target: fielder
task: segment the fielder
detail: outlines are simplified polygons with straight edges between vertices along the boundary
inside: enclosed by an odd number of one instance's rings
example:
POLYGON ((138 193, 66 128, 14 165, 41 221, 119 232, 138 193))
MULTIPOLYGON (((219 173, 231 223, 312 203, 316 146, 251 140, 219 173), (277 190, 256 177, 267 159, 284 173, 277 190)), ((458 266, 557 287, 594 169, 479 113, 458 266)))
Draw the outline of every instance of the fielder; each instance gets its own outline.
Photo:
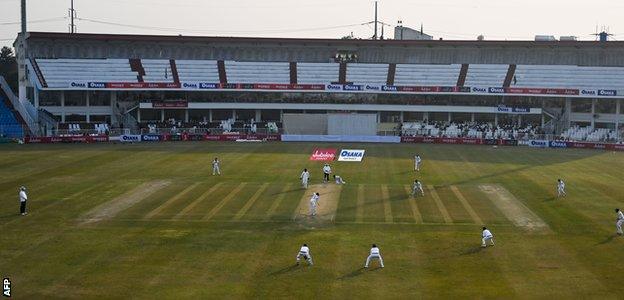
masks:
POLYGON ((311 216, 315 216, 316 214, 316 210, 319 205, 320 194, 318 193, 314 193, 311 198, 310 201, 310 214, 311 216))
POLYGON ((412 197, 417 196, 415 195, 419 194, 424 197, 424 191, 421 182, 417 180, 415 180, 412 189, 412 197))
POLYGON ((415 165, 414 166, 415 171, 420 171, 420 167, 422 160, 420 156, 420 155, 417 154, 414 158, 415 165))
POLYGON ((336 184, 340 185, 342 184, 346 184, 346 183, 342 178, 341 176, 337 175, 333 175, 334 179, 336 184))
POLYGON ((624 223, 624 213, 619 209, 615 209, 615 211, 617 215, 616 226, 618 236, 619 235, 624 235, 623 228, 622 230, 622 226, 624 223))
POLYGON ((308 248, 307 244, 303 244, 303 246, 301 247, 299 252, 296 257, 296 264, 299 265, 300 263, 301 258, 303 258, 308 264, 309 265, 313 265, 312 256, 311 258, 309 247, 308 248))
POLYGON ((213 169, 213 176, 216 175, 221 175, 220 170, 220 162, 217 157, 216 157, 212 163, 213 169))
POLYGON ((324 176, 323 181, 324 183, 329 182, 329 177, 332 171, 331 172, 331 168, 329 164, 325 164, 323 168, 323 172, 324 176))
POLYGON ((310 174, 307 169, 304 169, 301 175, 300 176, 301 181, 302 185, 303 188, 306 189, 308 188, 309 178, 310 178, 310 174))
POLYGON ((384 265, 382 257, 379 249, 376 245, 377 244, 373 244, 371 249, 370 252, 369 256, 368 256, 365 264, 365 268, 369 268, 368 267, 370 263, 371 259, 378 259, 380 263, 381 268, 384 268, 384 265))
POLYGON ((26 192, 26 188, 23 186, 21 186, 19 190, 20 209, 20 213, 23 217, 24 216, 28 214, 26 210, 27 199, 28 199, 26 192))
POLYGON ((562 179, 558 179, 557 190, 557 197, 565 197, 566 195, 565 188, 565 184, 563 180, 562 179))
POLYGON ((492 233, 485 227, 483 227, 482 238, 482 245, 480 245, 484 248, 487 247, 486 242, 489 241, 490 241, 491 246, 494 246, 494 241, 492 233))

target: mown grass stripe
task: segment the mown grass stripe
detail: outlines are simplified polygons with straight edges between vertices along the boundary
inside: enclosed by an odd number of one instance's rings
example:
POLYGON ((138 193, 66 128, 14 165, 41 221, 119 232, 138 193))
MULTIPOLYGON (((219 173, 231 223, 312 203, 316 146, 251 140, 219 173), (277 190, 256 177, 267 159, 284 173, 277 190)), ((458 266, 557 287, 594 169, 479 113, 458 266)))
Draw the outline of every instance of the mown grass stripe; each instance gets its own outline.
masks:
POLYGON ((481 225, 484 223, 467 200, 455 185, 451 186, 450 187, 451 190, 459 200, 463 206, 469 214, 475 223, 476 224, 481 225))
POLYGON ((232 199, 245 187, 247 183, 241 183, 234 189, 225 197, 214 207, 201 219, 203 220, 209 220, 222 208, 232 199))
POLYGON ((413 217, 416 223, 423 223, 423 221, 422 216, 418 207, 415 199, 411 195, 411 188, 408 184, 403 187, 405 188, 405 192, 409 202, 412 211, 413 217))
POLYGON ((448 211, 444 205, 437 192, 433 186, 429 185, 427 187, 431 194, 433 198, 435 203, 442 215, 445 222, 446 223, 452 223, 452 219, 450 216, 448 211))
POLYGON ((175 219, 179 219, 194 209, 197 205, 203 201, 216 191, 219 187, 220 188, 223 183, 219 182, 213 186, 188 205, 181 211, 176 215, 172 218, 175 219))
POLYGON ((184 196, 189 192, 195 188, 201 183, 197 182, 189 186, 175 196, 169 199, 157 207, 147 214, 144 218, 146 219, 150 219, 162 212, 165 209, 184 196))
POLYGON ((268 183, 264 183, 252 196, 245 204, 236 214, 233 219, 233 220, 237 221, 241 219, 258 199, 262 193, 266 190, 269 184, 268 183))
POLYGON ((277 209, 285 197, 287 192, 291 189, 293 184, 289 183, 289 184, 285 185, 282 191, 281 192, 276 198, 267 212, 264 219, 265 221, 270 219, 275 213, 277 209))
POLYGON ((365 196, 364 187, 363 183, 358 185, 357 196, 356 217, 356 221, 360 223, 363 219, 364 213, 364 198, 365 196))
POLYGON ((382 185, 381 188, 381 194, 384 207, 384 211, 385 221, 387 223, 393 223, 393 217, 392 213, 391 204, 389 200, 390 198, 388 187, 387 185, 382 185))

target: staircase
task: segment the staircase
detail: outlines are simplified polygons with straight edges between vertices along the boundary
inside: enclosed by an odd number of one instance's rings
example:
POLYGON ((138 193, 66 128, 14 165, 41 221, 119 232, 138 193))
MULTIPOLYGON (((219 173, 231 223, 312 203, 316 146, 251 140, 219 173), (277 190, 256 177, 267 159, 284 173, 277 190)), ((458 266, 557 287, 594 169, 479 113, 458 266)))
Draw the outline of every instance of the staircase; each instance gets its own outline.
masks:
MULTIPOLYGON (((8 84, 2 76, 0 76, 0 101, 6 109, 3 113, 3 116, 8 116, 9 112, 22 128, 21 138, 25 135, 38 135, 39 129, 36 121, 37 119, 37 112, 33 105, 27 101, 20 101, 10 88, 8 84)), ((10 122, 9 118, 5 117, 5 122, 10 122)))

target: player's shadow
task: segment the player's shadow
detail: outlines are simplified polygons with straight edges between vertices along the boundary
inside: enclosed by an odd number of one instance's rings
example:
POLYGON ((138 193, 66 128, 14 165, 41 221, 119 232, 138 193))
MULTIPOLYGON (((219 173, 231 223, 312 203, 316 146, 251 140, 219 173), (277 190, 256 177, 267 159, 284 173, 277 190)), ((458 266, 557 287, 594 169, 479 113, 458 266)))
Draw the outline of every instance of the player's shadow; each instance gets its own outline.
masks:
POLYGON ((472 247, 467 249, 460 254, 462 255, 471 255, 479 253, 484 249, 484 248, 480 246, 478 247, 472 247))
POLYGON ((547 198, 543 201, 546 202, 551 202, 556 200, 557 198, 556 196, 552 196, 552 197, 547 198))
POLYGON ((616 236, 615 235, 611 235, 606 238, 606 239, 602 241, 597 243, 596 245, 599 246, 597 245, 602 245, 612 242, 613 240, 616 236))
POLYGON ((354 278, 363 274, 364 274, 364 270, 367 270, 363 267, 358 269, 350 273, 344 275, 338 278, 340 280, 341 280, 347 279, 354 278))
POLYGON ((292 189, 284 191, 276 192, 270 195, 275 196, 282 194, 286 194, 299 191, 303 189, 301 188, 294 188, 296 189, 292 189))
POLYGON ((10 214, 0 215, 0 220, 9 219, 13 219, 17 216, 20 216, 17 214, 12 214, 14 213, 10 214))
POLYGON ((293 271, 299 267, 297 264, 296 264, 289 266, 279 270, 273 272, 268 275, 272 276, 276 276, 284 274, 286 274, 293 271))

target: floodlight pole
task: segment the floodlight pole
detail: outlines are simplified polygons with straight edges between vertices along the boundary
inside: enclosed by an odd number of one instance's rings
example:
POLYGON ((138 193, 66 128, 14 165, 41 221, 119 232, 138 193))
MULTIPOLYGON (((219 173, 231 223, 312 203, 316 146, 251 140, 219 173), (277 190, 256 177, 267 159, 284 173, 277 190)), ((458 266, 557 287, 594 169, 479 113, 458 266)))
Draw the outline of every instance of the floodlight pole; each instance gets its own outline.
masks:
POLYGON ((374 28, 374 35, 373 39, 376 40, 377 40, 378 36, 378 3, 379 2, 375 1, 375 12, 374 17, 375 15, 374 28))
POLYGON ((16 44, 17 44, 16 50, 18 50, 18 72, 19 76, 18 95, 20 101, 26 101, 26 71, 27 49, 26 40, 27 26, 26 0, 21 0, 21 31, 16 44))
POLYGON ((27 30, 26 15, 26 0, 21 0, 21 33, 24 34, 25 34, 27 30))

